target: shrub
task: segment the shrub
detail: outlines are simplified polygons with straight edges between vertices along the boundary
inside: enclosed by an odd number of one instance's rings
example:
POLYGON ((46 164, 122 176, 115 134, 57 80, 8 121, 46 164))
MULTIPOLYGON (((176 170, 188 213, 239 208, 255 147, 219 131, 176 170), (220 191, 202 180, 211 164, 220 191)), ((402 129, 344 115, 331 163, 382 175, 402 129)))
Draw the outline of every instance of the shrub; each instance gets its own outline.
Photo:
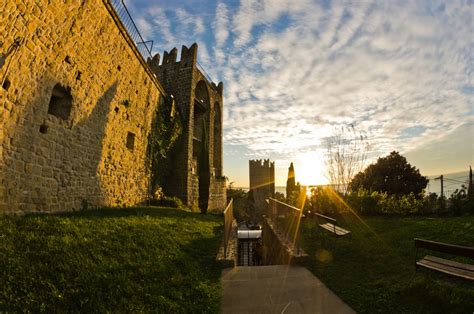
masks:
POLYGON ((435 193, 422 197, 413 193, 400 196, 392 195, 382 192, 372 192, 362 189, 351 192, 346 196, 346 199, 353 209, 361 214, 372 215, 380 214, 385 215, 425 215, 436 214, 440 215, 451 214, 457 215, 467 213, 472 206, 469 202, 466 192, 462 190, 456 190, 448 200, 442 197, 438 197, 435 193))
POLYGON ((166 196, 159 199, 154 199, 150 201, 153 206, 167 207, 176 208, 183 210, 188 210, 189 212, 189 208, 184 205, 181 200, 177 197, 166 197, 166 196))
POLYGON ((311 197, 307 198, 305 206, 305 211, 317 212, 318 213, 331 215, 339 212, 343 209, 341 205, 342 204, 338 204, 337 199, 334 195, 340 195, 335 190, 329 191, 330 188, 318 186, 319 187, 312 188, 311 193, 311 197))
POLYGON ((453 193, 448 200, 448 206, 449 211, 456 215, 471 213, 474 213, 474 199, 470 199, 467 192, 467 188, 464 184, 460 189, 456 189, 453 193))

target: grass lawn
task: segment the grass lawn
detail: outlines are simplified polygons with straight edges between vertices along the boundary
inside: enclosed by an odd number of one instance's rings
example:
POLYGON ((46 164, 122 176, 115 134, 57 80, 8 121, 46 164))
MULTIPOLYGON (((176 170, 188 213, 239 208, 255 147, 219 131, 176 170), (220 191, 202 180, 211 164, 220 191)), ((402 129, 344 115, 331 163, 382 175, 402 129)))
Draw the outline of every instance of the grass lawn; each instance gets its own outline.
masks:
POLYGON ((146 208, 98 210, 58 215, 31 215, 23 217, 0 216, 0 311, 67 312, 81 311, 86 312, 133 312, 150 311, 163 313, 190 312, 218 312, 221 292, 220 281, 221 267, 214 261, 222 235, 222 217, 186 212, 170 208, 150 207, 146 208))
MULTIPOLYGON (((461 245, 474 246, 474 217, 422 218, 371 217, 360 220, 349 214, 337 220, 344 227, 352 232, 352 237, 336 238, 317 226, 314 220, 306 220, 302 228, 302 245, 311 257, 308 268, 330 288, 356 311, 362 313, 386 312, 397 313, 474 313, 474 282, 455 278, 433 271, 421 269, 415 272, 415 251, 413 238, 421 238, 461 245)), ((418 260, 427 254, 434 255, 438 253, 419 250, 418 260)))

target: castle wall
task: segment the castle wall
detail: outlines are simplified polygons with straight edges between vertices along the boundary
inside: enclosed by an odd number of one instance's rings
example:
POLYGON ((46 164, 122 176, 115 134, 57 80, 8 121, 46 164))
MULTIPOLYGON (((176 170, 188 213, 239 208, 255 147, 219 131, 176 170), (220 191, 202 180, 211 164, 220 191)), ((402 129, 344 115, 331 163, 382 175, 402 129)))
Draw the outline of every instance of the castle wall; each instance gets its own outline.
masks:
POLYGON ((0 77, 2 81, 0 92, 1 130, 0 128, 0 212, 58 211, 101 206, 133 205, 146 199, 149 177, 145 167, 147 142, 152 116, 164 91, 138 54, 107 0, 74 1, 22 0, 9 0, 0 2, 1 19, 0 24, 0 77), (50 104, 55 99, 58 84, 63 87, 59 93, 69 90, 72 103, 69 113, 52 110, 50 104), (19 47, 8 51, 18 37, 19 47))
POLYGON ((189 104, 192 98, 192 87, 193 67, 192 63, 183 63, 171 62, 172 57, 176 61, 177 52, 177 48, 169 52, 172 56, 165 55, 163 66, 159 66, 159 54, 156 55, 150 65, 153 71, 163 85, 166 91, 174 97, 178 109, 181 115, 183 125, 182 134, 172 151, 170 152, 169 157, 173 162, 173 168, 180 171, 173 171, 170 177, 166 179, 167 185, 162 187, 166 195, 171 195, 179 197, 186 205, 192 206, 194 203, 192 197, 193 193, 191 191, 198 190, 198 182, 189 177, 189 173, 192 168, 192 160, 189 159, 188 152, 192 150, 192 144, 189 140, 190 135, 189 131, 193 126, 193 121, 189 119, 189 104))
POLYGON ((193 44, 190 48, 182 47, 180 60, 177 60, 178 51, 176 48, 164 53, 162 62, 160 65, 160 56, 156 55, 150 64, 152 69, 163 84, 167 92, 173 95, 175 99, 183 120, 183 134, 174 151, 173 159, 175 163, 175 168, 187 170, 184 172, 178 173, 168 180, 168 186, 163 188, 168 194, 179 196, 188 206, 199 207, 200 183, 199 162, 193 154, 195 146, 196 134, 194 134, 195 122, 194 116, 195 108, 195 99, 198 93, 197 88, 199 82, 204 82, 206 87, 206 102, 207 110, 205 114, 206 118, 205 131, 208 137, 207 150, 207 156, 209 164, 209 178, 207 207, 208 211, 224 210, 226 199, 225 179, 222 175, 222 116, 216 120, 216 114, 221 114, 223 110, 222 83, 217 86, 209 82, 197 66, 197 45, 193 44))

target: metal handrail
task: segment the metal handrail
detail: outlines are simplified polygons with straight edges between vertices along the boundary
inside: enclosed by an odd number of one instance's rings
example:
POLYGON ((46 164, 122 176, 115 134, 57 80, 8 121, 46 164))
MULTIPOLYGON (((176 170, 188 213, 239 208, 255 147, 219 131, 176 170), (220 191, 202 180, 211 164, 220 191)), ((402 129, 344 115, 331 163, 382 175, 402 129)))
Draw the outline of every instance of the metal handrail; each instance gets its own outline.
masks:
POLYGON ((228 244, 231 236, 232 230, 232 226, 234 218, 233 213, 233 199, 231 199, 223 213, 224 215, 224 256, 227 256, 228 244))
POLYGON ((300 224, 302 216, 302 210, 293 206, 277 200, 272 198, 268 198, 269 205, 267 208, 266 215, 274 224, 280 233, 285 236, 288 241, 293 244, 296 249, 299 255, 300 249, 300 224))
MULTIPOLYGON (((153 40, 149 40, 145 41, 138 29, 128 9, 123 0, 110 0, 110 1, 116 12, 130 36, 134 42, 137 48, 146 62, 148 58, 152 59, 153 40), (151 47, 148 47, 147 43, 151 43, 151 47)), ((203 66, 197 61, 196 65, 199 70, 208 81, 210 83, 214 82, 211 77, 205 70, 203 66)))
POLYGON ((145 61, 149 58, 151 59, 152 55, 153 41, 149 40, 145 41, 139 31, 130 13, 123 0, 110 0, 116 12, 136 46, 145 61), (147 44, 151 42, 151 47, 149 48, 147 44))
POLYGON ((208 81, 210 83, 214 82, 213 81, 209 74, 205 71, 203 66, 198 62, 196 62, 196 65, 197 67, 208 81))

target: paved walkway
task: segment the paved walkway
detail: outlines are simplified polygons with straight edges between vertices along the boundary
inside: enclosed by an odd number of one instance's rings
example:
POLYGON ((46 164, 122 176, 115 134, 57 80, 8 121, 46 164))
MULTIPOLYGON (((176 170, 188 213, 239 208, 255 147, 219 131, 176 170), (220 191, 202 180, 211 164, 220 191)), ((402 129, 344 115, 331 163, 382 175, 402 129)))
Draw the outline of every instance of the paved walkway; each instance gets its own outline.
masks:
POLYGON ((310 272, 306 268, 282 265, 274 266, 240 267, 225 269, 222 274, 223 295, 221 309, 222 313, 332 313, 356 313, 310 272))

